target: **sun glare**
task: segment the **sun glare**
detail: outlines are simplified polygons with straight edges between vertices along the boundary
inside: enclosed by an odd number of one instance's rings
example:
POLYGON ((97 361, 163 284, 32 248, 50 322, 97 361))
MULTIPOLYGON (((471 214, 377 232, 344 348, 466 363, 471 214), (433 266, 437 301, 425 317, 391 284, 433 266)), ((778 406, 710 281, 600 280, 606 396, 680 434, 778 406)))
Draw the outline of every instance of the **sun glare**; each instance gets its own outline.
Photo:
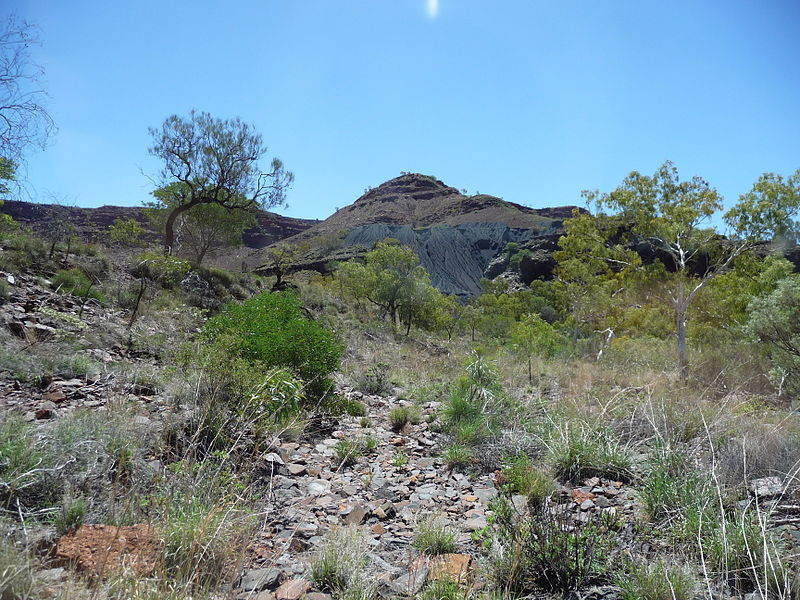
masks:
POLYGON ((433 20, 437 18, 439 11, 439 0, 426 0, 426 12, 429 18, 433 20))

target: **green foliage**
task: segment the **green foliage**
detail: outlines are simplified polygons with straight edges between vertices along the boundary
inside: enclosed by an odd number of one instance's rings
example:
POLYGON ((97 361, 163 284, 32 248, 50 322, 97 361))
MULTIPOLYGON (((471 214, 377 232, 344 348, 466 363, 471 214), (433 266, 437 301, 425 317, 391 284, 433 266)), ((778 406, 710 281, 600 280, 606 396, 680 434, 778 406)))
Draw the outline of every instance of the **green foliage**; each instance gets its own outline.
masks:
POLYGON ((366 535, 354 527, 332 528, 326 535, 317 553, 310 566, 310 579, 318 589, 334 593, 335 597, 356 600, 368 600, 375 595, 374 585, 368 580, 367 568, 369 563, 367 555, 368 541, 366 535))
POLYGON ((0 421, 0 504, 5 508, 11 508, 19 501, 24 506, 36 500, 43 492, 42 468, 48 466, 45 462, 46 458, 38 446, 33 427, 17 416, 6 414, 0 421))
POLYGON ((420 593, 415 596, 415 600, 466 600, 470 597, 469 593, 460 586, 459 582, 442 579, 428 582, 420 593))
POLYGON ((111 243, 120 245, 126 247, 136 247, 144 245, 142 238, 145 232, 145 230, 137 219, 131 217, 127 219, 116 218, 108 230, 108 235, 111 243))
POLYGON ((691 466, 687 453, 668 444, 657 444, 650 455, 650 465, 639 490, 639 496, 649 516, 656 521, 675 521, 677 526, 689 514, 715 505, 715 499, 706 477, 691 466))
POLYGON ((390 411, 388 418, 391 429, 396 432, 401 430, 406 424, 417 424, 421 422, 422 416, 420 408, 413 405, 406 405, 408 406, 396 407, 390 411))
POLYGON ((552 592, 569 592, 606 579, 610 572, 615 544, 608 527, 598 519, 591 519, 585 523, 574 522, 570 517, 570 512, 556 507, 543 507, 529 515, 517 516, 509 501, 502 499, 493 504, 498 529, 497 538, 490 561, 496 586, 513 595, 529 593, 543 589, 552 592))
POLYGON ((67 493, 63 498, 58 512, 53 519, 53 524, 59 536, 78 529, 84 522, 86 513, 87 503, 86 499, 79 497, 74 497, 71 493, 67 493))
POLYGON ((572 424, 566 423, 553 431, 547 443, 548 452, 555 476, 576 482, 595 476, 608 478, 621 481, 629 481, 632 476, 633 461, 630 450, 621 443, 611 431, 600 428, 594 428, 582 423, 572 424))
POLYGON ((169 288, 176 286, 191 270, 191 266, 188 262, 171 255, 165 255, 154 252, 147 252, 137 257, 134 261, 131 272, 134 277, 148 279, 157 282, 164 287, 169 288))
POLYGON ((391 392, 393 386, 391 381, 389 367, 387 363, 380 362, 355 376, 354 387, 364 393, 378 395, 385 395, 391 392))
POLYGON ((285 190, 292 183, 293 175, 285 170, 280 160, 273 157, 270 171, 261 167, 258 161, 267 153, 262 137, 249 125, 238 119, 217 119, 206 113, 192 110, 187 119, 174 115, 167 118, 159 129, 151 128, 149 132, 154 140, 149 152, 163 161, 163 167, 157 179, 161 194, 157 200, 170 209, 165 221, 165 249, 171 249, 175 241, 174 222, 181 214, 202 205, 216 205, 232 211, 239 210, 265 209, 283 202, 285 190))
POLYGON ((555 490, 554 480, 549 475, 533 465, 529 457, 525 455, 518 455, 507 460, 501 472, 509 492, 527 496, 529 504, 540 507, 552 494, 555 490))
POLYGON ((229 304, 221 314, 209 320, 203 329, 203 334, 214 343, 220 343, 234 355, 248 361, 270 367, 286 367, 291 369, 308 384, 307 392, 317 398, 330 389, 329 375, 338 368, 343 348, 338 338, 304 313, 297 293, 287 292, 263 293, 238 304, 229 304))
POLYGON ((698 582, 688 566, 671 564, 661 560, 650 563, 632 563, 615 578, 616 583, 622 590, 622 600, 693 600, 696 596, 698 582))
MULTIPOLYGON (((227 208, 217 203, 201 204, 179 214, 174 223, 175 233, 178 246, 175 251, 187 256, 192 265, 200 265, 209 252, 221 247, 228 247, 240 245, 244 231, 256 225, 256 216, 252 211, 242 208, 227 208)), ((152 224, 159 229, 164 229, 168 217, 183 200, 192 194, 185 183, 175 182, 154 191, 153 195, 156 200, 148 205, 146 213, 152 224)))
POLYGON ((66 293, 85 298, 92 298, 102 302, 103 297, 99 289, 95 288, 96 282, 80 269, 59 270, 53 278, 53 285, 58 289, 66 293))
POLYGON ((447 300, 431 285, 429 275, 419 263, 419 258, 412 249, 401 245, 395 240, 390 239, 379 243, 366 255, 365 264, 350 261, 339 265, 336 274, 336 281, 342 293, 360 303, 365 300, 380 308, 393 325, 399 321, 406 326, 407 333, 413 324, 426 329, 437 329, 446 318, 447 300))
POLYGON ((496 430, 505 403, 505 399, 495 364, 482 356, 474 354, 471 361, 466 366, 466 376, 460 379, 452 390, 443 412, 443 430, 451 436, 458 443, 470 446, 476 444, 496 430))
POLYGON ((447 446, 442 454, 443 459, 450 470, 469 466, 474 460, 474 456, 470 447, 460 443, 454 443, 447 446))
POLYGON ((783 383, 782 387, 795 397, 800 394, 800 276, 794 275, 782 279, 771 293, 754 299, 749 307, 750 317, 747 328, 751 335, 766 345, 771 359, 779 374, 776 378, 783 383))
POLYGON ((366 454, 374 452, 377 448, 378 440, 370 435, 351 439, 341 439, 335 444, 333 448, 335 460, 340 467, 349 466, 356 463, 358 459, 366 454))
POLYGON ((424 518, 417 523, 415 536, 412 543, 413 547, 423 554, 430 555, 450 554, 456 551, 457 534, 446 522, 442 517, 433 516, 429 516, 424 518))

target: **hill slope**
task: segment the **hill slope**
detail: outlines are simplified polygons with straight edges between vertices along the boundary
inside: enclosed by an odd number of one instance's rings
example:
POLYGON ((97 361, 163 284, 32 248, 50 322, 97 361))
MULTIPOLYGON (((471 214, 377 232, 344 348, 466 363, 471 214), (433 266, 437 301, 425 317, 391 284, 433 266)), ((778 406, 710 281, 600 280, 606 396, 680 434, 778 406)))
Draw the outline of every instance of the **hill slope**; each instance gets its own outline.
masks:
MULTIPOLYGON (((404 174, 368 191, 354 202, 320 223, 287 240, 294 243, 306 243, 311 247, 294 263, 295 270, 308 269, 327 272, 332 261, 361 257, 375 242, 392 237, 413 248, 432 277, 433 284, 445 293, 468 297, 479 292, 479 283, 489 265, 503 250, 508 242, 524 242, 544 236, 551 237, 560 233, 564 219, 570 217, 574 207, 535 209, 488 195, 466 196, 434 177, 418 174, 404 174)), ((266 263, 259 271, 270 273, 270 267, 266 263)))

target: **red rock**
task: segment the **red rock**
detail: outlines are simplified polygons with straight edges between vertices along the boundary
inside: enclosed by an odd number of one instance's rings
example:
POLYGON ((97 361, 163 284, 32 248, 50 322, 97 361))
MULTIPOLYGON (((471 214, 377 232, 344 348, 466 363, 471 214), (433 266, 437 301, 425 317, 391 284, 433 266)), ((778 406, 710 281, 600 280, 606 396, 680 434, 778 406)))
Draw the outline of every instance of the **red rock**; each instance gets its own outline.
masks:
POLYGON ((277 600, 298 600, 305 595, 310 587, 310 582, 304 579, 292 579, 281 585, 276 592, 276 596, 277 600))
POLYGON ((593 493, 584 491, 580 489, 572 489, 572 498, 577 504, 581 504, 588 500, 594 500, 597 496, 593 493))

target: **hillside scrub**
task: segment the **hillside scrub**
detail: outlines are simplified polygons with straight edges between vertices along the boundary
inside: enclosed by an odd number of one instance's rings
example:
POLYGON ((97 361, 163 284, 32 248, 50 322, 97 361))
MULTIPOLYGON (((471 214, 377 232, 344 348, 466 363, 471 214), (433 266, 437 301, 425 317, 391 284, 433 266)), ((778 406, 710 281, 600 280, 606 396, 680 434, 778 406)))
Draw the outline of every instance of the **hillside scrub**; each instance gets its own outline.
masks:
POLYGON ((291 291, 260 294, 241 303, 228 305, 221 314, 209 320, 203 329, 203 335, 213 343, 221 344, 234 355, 266 367, 288 367, 307 383, 309 394, 318 398, 331 389, 329 375, 339 368, 343 347, 335 334, 325 329, 304 312, 298 294, 291 291))

